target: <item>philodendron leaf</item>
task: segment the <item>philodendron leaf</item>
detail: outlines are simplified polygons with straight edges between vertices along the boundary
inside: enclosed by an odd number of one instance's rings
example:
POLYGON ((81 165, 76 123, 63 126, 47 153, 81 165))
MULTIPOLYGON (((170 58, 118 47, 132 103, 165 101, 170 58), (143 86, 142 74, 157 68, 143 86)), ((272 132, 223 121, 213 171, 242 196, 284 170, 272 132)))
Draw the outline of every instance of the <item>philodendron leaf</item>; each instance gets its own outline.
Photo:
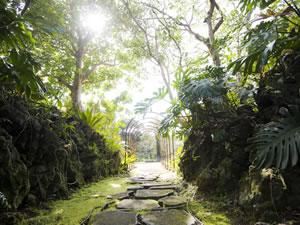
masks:
POLYGON ((250 146, 248 147, 254 151, 254 156, 251 162, 258 168, 269 168, 273 166, 279 169, 284 169, 288 167, 288 165, 295 166, 298 162, 299 157, 300 153, 300 114, 298 106, 293 105, 288 108, 284 108, 280 109, 280 113, 282 117, 279 121, 275 122, 271 122, 267 124, 251 138, 249 140, 250 146))

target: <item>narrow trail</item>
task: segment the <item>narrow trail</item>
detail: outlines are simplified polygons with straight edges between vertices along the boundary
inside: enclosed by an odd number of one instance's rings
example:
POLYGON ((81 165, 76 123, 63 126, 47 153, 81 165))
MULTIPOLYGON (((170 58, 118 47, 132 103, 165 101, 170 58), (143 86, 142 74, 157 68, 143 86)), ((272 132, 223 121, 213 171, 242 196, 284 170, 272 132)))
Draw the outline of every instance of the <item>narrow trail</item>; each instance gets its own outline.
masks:
POLYGON ((202 224, 199 220, 186 211, 187 199, 179 195, 182 187, 175 173, 164 169, 160 163, 137 163, 131 173, 131 178, 127 181, 134 186, 127 188, 127 191, 115 194, 107 197, 116 200, 115 209, 99 212, 95 217, 94 225, 198 225, 202 224))

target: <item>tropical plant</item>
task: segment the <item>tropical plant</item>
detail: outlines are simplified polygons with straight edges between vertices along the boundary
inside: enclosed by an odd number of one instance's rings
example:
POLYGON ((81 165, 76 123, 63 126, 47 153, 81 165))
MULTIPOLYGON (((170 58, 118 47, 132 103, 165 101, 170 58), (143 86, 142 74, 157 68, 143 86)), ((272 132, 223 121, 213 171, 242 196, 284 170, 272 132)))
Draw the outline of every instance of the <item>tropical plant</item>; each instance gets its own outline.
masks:
POLYGON ((26 97, 33 98, 42 98, 47 91, 46 87, 38 76, 36 76, 36 72, 40 69, 40 65, 32 53, 28 49, 35 44, 35 40, 32 37, 29 24, 25 20, 18 12, 20 9, 14 6, 13 1, 2 0, 0 6, 0 52, 1 56, 0 59, 0 84, 12 92, 20 95, 24 93, 26 97))
POLYGON ((242 0, 238 1, 240 2, 240 9, 244 11, 248 11, 246 12, 252 11, 258 6, 262 9, 266 8, 268 6, 274 2, 276 1, 274 0, 242 0))
POLYGON ((223 67, 215 67, 209 66, 203 69, 195 68, 197 69, 189 69, 186 71, 179 71, 178 80, 174 82, 179 90, 179 96, 178 101, 174 101, 172 106, 169 108, 167 116, 162 120, 159 133, 166 134, 172 129, 177 127, 180 128, 176 130, 177 134, 181 137, 188 135, 192 127, 196 125, 197 121, 193 121, 192 115, 196 108, 203 111, 202 120, 207 119, 208 112, 212 113, 214 111, 216 112, 221 110, 226 111, 232 111, 234 104, 231 102, 237 100, 228 98, 228 93, 230 93, 232 88, 236 86, 236 82, 232 78, 229 73, 226 72, 223 67))
POLYGON ((130 149, 121 149, 120 153, 121 159, 121 166, 120 170, 123 171, 127 171, 129 167, 133 165, 132 164, 136 161, 136 155, 132 153, 130 149))
POLYGON ((263 126, 253 137, 248 140, 250 144, 248 148, 252 151, 252 163, 258 168, 267 168, 274 167, 278 169, 285 169, 289 166, 295 166, 298 162, 300 154, 300 111, 298 105, 292 105, 287 108, 282 107, 279 112, 282 118, 275 122, 271 122, 263 126))
MULTIPOLYGON (((229 63, 228 69, 233 68, 233 74, 239 72, 243 72, 245 77, 244 83, 246 80, 248 75, 254 73, 265 73, 268 68, 266 70, 266 65, 269 65, 271 69, 277 61, 278 58, 286 51, 292 51, 292 49, 300 48, 300 36, 299 32, 300 22, 300 11, 294 2, 290 3, 288 1, 284 1, 287 5, 281 5, 276 8, 277 12, 268 7, 265 13, 261 13, 257 19, 261 21, 258 25, 246 32, 246 35, 244 36, 243 49, 247 51, 247 55, 239 58, 230 64, 229 63)), ((242 1, 243 7, 250 11, 261 1, 242 1)), ((264 1, 265 4, 263 8, 270 5, 275 1, 264 1)))
POLYGON ((115 114, 117 109, 117 105, 110 101, 106 100, 102 100, 100 105, 93 106, 93 108, 96 108, 96 113, 93 112, 92 108, 88 108, 84 111, 78 111, 79 116, 86 124, 92 128, 97 132, 102 135, 103 135, 106 141, 106 145, 110 150, 115 151, 119 150, 121 147, 120 141, 121 139, 119 134, 120 132, 120 127, 126 126, 122 122, 118 121, 115 121, 115 114), (103 108, 103 112, 99 111, 99 108, 103 108))
POLYGON ((89 108, 88 108, 84 111, 82 111, 78 110, 78 114, 81 120, 87 124, 89 126, 95 130, 97 130, 101 128, 101 112, 96 113, 96 114, 92 112, 93 111, 89 108))

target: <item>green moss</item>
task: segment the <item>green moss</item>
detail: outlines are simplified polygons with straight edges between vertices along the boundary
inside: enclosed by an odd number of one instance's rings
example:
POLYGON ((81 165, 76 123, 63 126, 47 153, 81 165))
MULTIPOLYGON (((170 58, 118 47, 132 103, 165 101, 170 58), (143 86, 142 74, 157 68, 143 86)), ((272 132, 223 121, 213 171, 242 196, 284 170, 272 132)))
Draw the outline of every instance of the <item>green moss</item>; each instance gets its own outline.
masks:
POLYGON ((202 223, 206 225, 217 225, 215 224, 222 225, 231 225, 232 223, 231 221, 225 213, 218 210, 217 204, 213 202, 209 201, 190 201, 188 206, 190 211, 192 211, 200 218, 202 223))
MULTIPOLYGON (((110 200, 105 197, 108 195, 118 193, 126 190, 132 184, 127 184, 127 178, 116 178, 108 178, 93 184, 86 188, 82 188, 72 195, 69 200, 59 200, 51 202, 46 203, 46 207, 50 207, 50 210, 40 210, 32 209, 33 212, 39 214, 36 216, 25 220, 18 225, 32 224, 63 225, 70 225, 79 224, 82 220, 88 216, 90 210, 94 207, 98 206, 102 206, 110 200)), ((101 209, 97 209, 93 212, 93 216, 90 221, 92 225, 94 217, 101 209)))

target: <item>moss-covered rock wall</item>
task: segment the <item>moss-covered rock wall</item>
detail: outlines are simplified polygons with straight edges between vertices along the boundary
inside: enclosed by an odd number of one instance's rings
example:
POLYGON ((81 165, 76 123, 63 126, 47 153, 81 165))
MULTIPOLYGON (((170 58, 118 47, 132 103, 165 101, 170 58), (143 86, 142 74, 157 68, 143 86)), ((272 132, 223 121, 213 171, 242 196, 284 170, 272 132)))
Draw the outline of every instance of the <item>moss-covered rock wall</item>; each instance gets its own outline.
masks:
POLYGON ((0 180, 0 190, 7 199, 11 207, 15 209, 19 207, 22 203, 33 204, 43 200, 65 197, 69 194, 70 190, 84 184, 109 175, 117 174, 119 170, 120 160, 118 152, 113 152, 106 148, 105 143, 105 139, 80 120, 74 116, 64 117, 56 108, 31 102, 25 102, 19 98, 14 97, 0 101, 0 180))

